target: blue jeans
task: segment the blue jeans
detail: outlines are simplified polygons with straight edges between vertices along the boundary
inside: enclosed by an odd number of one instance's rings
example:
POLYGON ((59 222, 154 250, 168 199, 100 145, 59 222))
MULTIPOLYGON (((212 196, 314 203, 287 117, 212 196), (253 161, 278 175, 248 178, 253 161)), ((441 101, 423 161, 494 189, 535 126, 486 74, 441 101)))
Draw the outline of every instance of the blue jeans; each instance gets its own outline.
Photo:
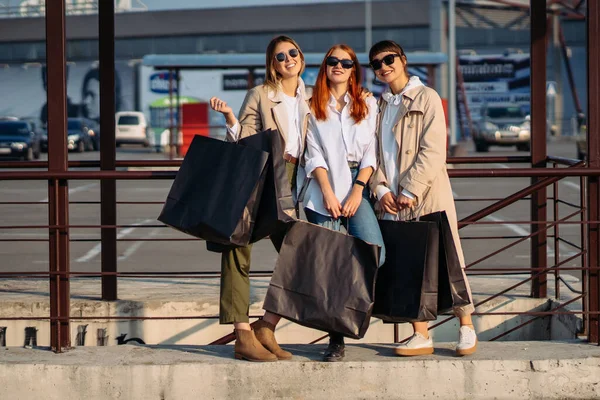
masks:
MULTIPOLYGON (((369 200, 369 190, 364 187, 362 200, 354 216, 350 218, 341 217, 337 219, 333 219, 333 217, 323 215, 309 209, 304 209, 309 222, 334 230, 340 231, 342 223, 349 234, 369 243, 377 245, 381 247, 380 260, 380 267, 385 262, 385 248, 378 221, 373 208, 369 200)), ((357 177, 358 173, 358 169, 352 167, 351 171, 353 182, 357 177)))

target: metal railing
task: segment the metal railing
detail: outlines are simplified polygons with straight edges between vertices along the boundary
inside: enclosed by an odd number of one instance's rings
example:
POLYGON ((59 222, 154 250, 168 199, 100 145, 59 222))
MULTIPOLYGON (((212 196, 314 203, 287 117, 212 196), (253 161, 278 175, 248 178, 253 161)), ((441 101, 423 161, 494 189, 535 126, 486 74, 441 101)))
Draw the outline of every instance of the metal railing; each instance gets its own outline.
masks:
MULTIPOLYGON (((576 291, 561 276, 561 271, 582 271, 582 290, 577 293, 577 297, 544 312, 521 311, 509 312, 477 312, 473 315, 527 315, 533 318, 491 339, 496 340, 542 317, 554 314, 581 314, 586 328, 589 314, 598 314, 599 310, 588 308, 588 296, 599 296, 595 289, 587 284, 588 274, 598 269, 598 260, 590 260, 587 253, 586 236, 587 225, 599 222, 585 220, 586 202, 585 189, 587 176, 600 176, 600 170, 586 168, 582 161, 548 156, 547 162, 552 168, 536 169, 527 168, 479 169, 449 169, 449 175, 454 178, 527 177, 537 176, 543 179, 505 198, 471 198, 457 200, 472 203, 485 201, 493 203, 459 221, 459 228, 478 225, 515 223, 522 224, 535 224, 538 228, 526 236, 482 236, 464 237, 463 240, 515 239, 514 241, 466 265, 467 275, 529 275, 521 281, 478 302, 475 306, 481 306, 500 296, 535 280, 541 281, 545 286, 547 274, 554 274, 556 298, 560 297, 562 282, 568 290, 576 291), (509 250, 521 243, 548 231, 552 232, 551 237, 555 245, 554 264, 543 268, 532 265, 528 268, 477 268, 483 261, 509 250), (524 200, 530 200, 530 194, 552 186, 553 218, 546 221, 483 221, 484 218, 503 208, 524 200), (561 178, 579 176, 581 189, 579 196, 579 205, 560 199, 558 185, 561 178), (580 224, 580 245, 561 237, 560 226, 567 224, 580 224), (561 260, 559 243, 563 243, 576 249, 576 254, 561 260), (582 310, 564 310, 575 301, 582 301, 582 310), (559 218, 559 206, 574 209, 567 216, 559 218), (564 265, 577 258, 581 260, 581 267, 568 267, 564 265)), ((47 320, 60 326, 68 325, 70 321, 101 320, 135 320, 158 319, 165 320, 218 318, 215 316, 178 316, 160 317, 140 316, 118 317, 93 316, 70 318, 70 308, 69 277, 102 277, 103 293, 116 291, 116 278, 206 278, 217 277, 220 273, 210 272, 118 272, 118 262, 100 272, 70 271, 68 258, 60 258, 66 248, 58 240, 52 241, 52 236, 68 236, 71 229, 108 229, 129 228, 135 225, 121 224, 78 225, 69 223, 69 210, 67 205, 54 202, 54 209, 49 211, 50 221, 68 221, 63 223, 0 226, 0 230, 33 229, 48 229, 49 239, 4 239, 0 241, 50 241, 50 271, 20 272, 0 272, 0 277, 39 278, 47 276, 54 287, 50 292, 51 303, 61 304, 64 310, 51 307, 51 316, 6 317, 0 315, 0 320, 47 320), (67 262, 66 268, 57 268, 58 264, 67 262)), ((48 180, 49 187, 68 186, 68 181, 87 180, 172 180, 177 171, 114 171, 84 170, 57 172, 24 169, 48 167, 48 163, 39 161, 26 162, 0 162, 0 168, 18 168, 18 171, 0 171, 0 181, 15 180, 48 180)), ((449 162, 454 164, 519 163, 529 162, 529 157, 470 157, 450 158, 449 162)), ((117 167, 176 167, 182 164, 180 160, 133 161, 116 161, 117 167)), ((115 243, 121 241, 162 241, 199 240, 194 238, 114 238, 115 243)), ((70 161, 68 167, 87 168, 99 168, 99 161, 70 161)), ((209 344, 225 344, 234 339, 232 334, 215 340, 209 344)), ((130 204, 162 204, 155 201, 140 202, 118 201, 113 205, 130 204)), ((0 206, 34 204, 28 201, 0 202, 0 206)), ((69 204, 102 204, 98 201, 70 201, 69 204)), ((52 346, 57 351, 63 350, 58 335, 52 346)), ((251 276, 270 276, 270 271, 255 271, 251 276)), ((431 326, 432 330, 453 319, 449 317, 431 326)), ((138 228, 167 227, 159 223, 138 228)), ((397 326, 394 330, 394 341, 400 341, 397 326)), ((57 329, 63 335, 70 331, 57 329)))

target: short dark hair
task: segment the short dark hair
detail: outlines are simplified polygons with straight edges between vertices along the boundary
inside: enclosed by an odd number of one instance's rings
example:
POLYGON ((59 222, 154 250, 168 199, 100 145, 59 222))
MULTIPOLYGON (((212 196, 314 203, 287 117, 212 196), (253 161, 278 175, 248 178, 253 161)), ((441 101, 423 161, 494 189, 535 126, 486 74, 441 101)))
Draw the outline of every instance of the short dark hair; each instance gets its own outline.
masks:
POLYGON ((376 55, 385 52, 390 52, 395 53, 400 55, 400 59, 404 61, 404 70, 406 75, 409 76, 407 58, 405 53, 402 47, 397 43, 393 41, 389 40, 384 40, 374 44, 371 48, 369 52, 369 62, 371 62, 376 55))
POLYGON ((369 52, 369 61, 372 61, 375 56, 380 53, 385 52, 393 52, 399 54, 406 62, 406 56, 403 49, 400 45, 393 41, 389 40, 384 40, 374 44, 371 48, 369 52))

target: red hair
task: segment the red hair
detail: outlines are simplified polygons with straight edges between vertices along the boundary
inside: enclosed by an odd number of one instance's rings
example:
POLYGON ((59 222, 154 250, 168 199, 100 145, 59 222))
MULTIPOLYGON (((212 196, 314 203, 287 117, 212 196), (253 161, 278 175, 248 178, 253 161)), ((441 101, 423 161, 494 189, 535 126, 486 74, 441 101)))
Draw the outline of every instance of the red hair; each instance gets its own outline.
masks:
POLYGON ((348 93, 352 101, 351 105, 350 114, 356 123, 360 123, 367 116, 368 110, 366 102, 361 96, 362 92, 362 71, 355 52, 348 46, 344 44, 340 44, 334 46, 328 51, 323 60, 316 80, 311 101, 311 107, 313 114, 317 120, 326 120, 328 112, 327 108, 330 98, 330 83, 327 77, 327 70, 326 59, 337 49, 343 50, 349 54, 354 63, 348 84, 348 93))

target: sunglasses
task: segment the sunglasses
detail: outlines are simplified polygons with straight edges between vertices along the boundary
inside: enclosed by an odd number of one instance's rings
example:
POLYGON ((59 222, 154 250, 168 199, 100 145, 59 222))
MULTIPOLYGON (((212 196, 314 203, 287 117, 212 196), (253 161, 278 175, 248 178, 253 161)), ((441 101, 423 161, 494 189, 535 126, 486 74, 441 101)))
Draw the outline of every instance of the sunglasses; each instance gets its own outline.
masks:
MULTIPOLYGON (((286 56, 285 52, 281 52, 277 54, 276 53, 275 57, 278 62, 283 62, 286 60, 286 56)), ((296 58, 299 54, 299 53, 298 49, 293 48, 289 50, 288 53, 291 58, 296 58)))
POLYGON ((394 62, 395 57, 401 57, 400 54, 389 54, 384 57, 380 60, 374 60, 370 62, 370 65, 374 71, 381 69, 383 64, 387 65, 388 66, 392 65, 394 62))
POLYGON ((326 65, 333 67, 337 66, 340 62, 343 69, 350 69, 354 66, 354 61, 349 59, 339 59, 336 57, 330 56, 326 58, 326 65))

